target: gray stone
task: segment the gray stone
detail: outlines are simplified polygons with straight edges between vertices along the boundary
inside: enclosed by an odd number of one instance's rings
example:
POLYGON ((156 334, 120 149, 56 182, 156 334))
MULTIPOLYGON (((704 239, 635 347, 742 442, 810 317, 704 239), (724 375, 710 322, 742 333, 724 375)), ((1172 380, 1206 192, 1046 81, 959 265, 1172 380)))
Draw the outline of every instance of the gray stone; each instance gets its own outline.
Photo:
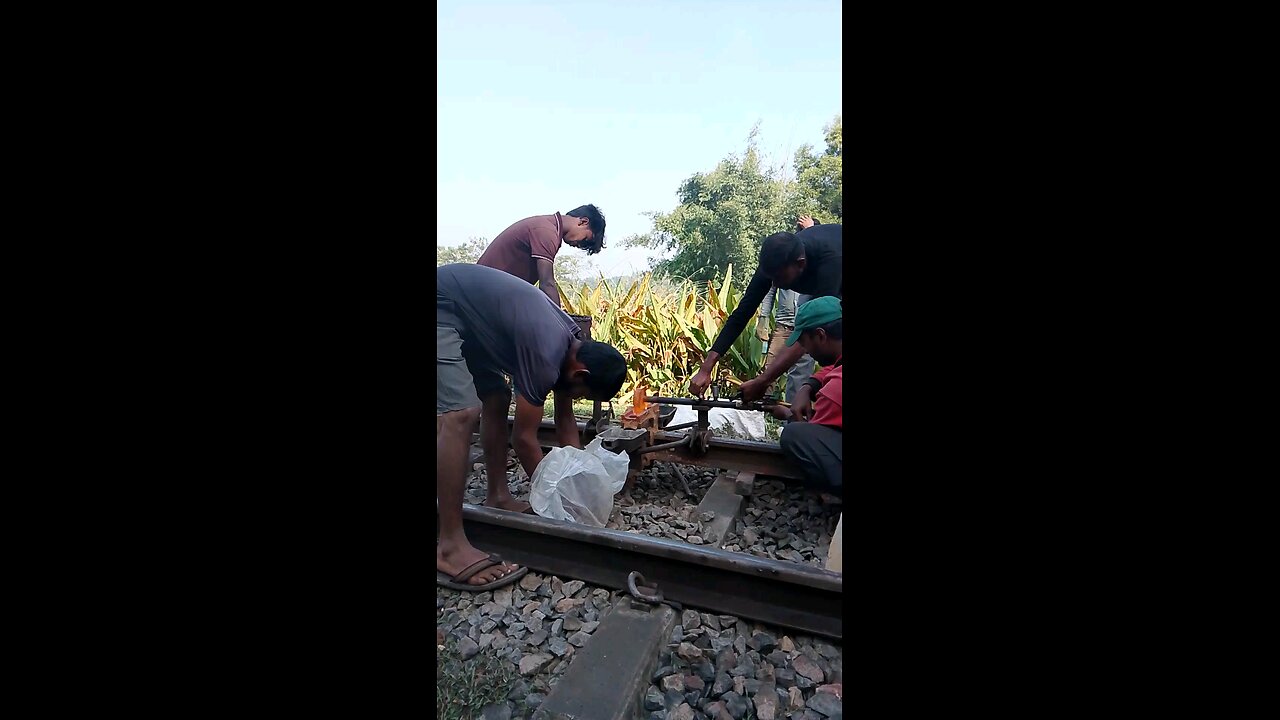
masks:
POLYGON ((719 655, 716 656, 716 670, 720 673, 727 673, 737 665, 737 655, 733 655, 733 651, 726 648, 726 650, 719 651, 719 655))
POLYGON ((572 597, 586 585, 583 581, 573 580, 568 582, 564 583, 563 588, 564 595, 567 597, 572 597))
POLYGON ((481 634, 477 642, 480 650, 484 650, 490 646, 495 636, 492 634, 485 633, 487 634, 481 634))
POLYGON ((689 543, 697 545, 704 544, 704 537, 694 535, 690 535, 687 539, 689 543))
POLYGON ((600 621, 586 621, 581 624, 581 632, 590 634, 600 625, 600 621))
POLYGON ((700 691, 705 688, 705 684, 701 677, 694 675, 686 675, 684 678, 684 685, 687 690, 696 690, 700 691))
POLYGON ((793 666, 797 674, 804 676, 816 683, 822 683, 825 679, 825 675, 817 663, 811 659, 806 655, 802 654, 793 659, 793 666))
POLYGON ((554 660, 553 656, 543 653, 525 656, 519 662, 519 670, 522 675, 528 676, 540 671, 547 666, 554 660))
POLYGON ((808 700, 806 704, 808 708, 812 709, 826 717, 838 720, 842 719, 842 701, 833 694, 825 692, 815 692, 808 700))
POLYGON ((705 682, 709 683, 713 681, 716 675, 714 666, 706 659, 693 663, 692 670, 705 682))
POLYGON ((487 705, 481 709, 481 716, 482 720, 510 720, 512 713, 510 708, 506 702, 487 705))
POLYGON ((763 684, 762 682, 753 678, 749 679, 743 678, 744 694, 748 696, 753 696, 758 693, 763 684))
POLYGON ((673 667, 667 664, 662 664, 651 677, 651 682, 656 684, 660 682, 662 678, 663 678, 673 673, 673 667))
POLYGON ((719 618, 720 622, 723 627, 728 627, 736 624, 738 619, 734 616, 728 615, 720 615, 719 618))
POLYGON ((531 634, 525 641, 530 645, 536 647, 541 645, 548 637, 548 633, 544 630, 540 630, 531 634))
POLYGON ((732 691, 724 694, 721 699, 727 712, 736 720, 741 720, 745 715, 748 707, 746 699, 741 696, 737 693, 732 691))
POLYGON ((773 685, 763 685, 753 697, 753 701, 755 708, 755 712, 757 720, 775 720, 777 714, 778 704, 778 699, 773 685))
POLYGON ((535 708, 541 705, 545 700, 545 696, 538 693, 529 693, 525 699, 525 705, 529 708, 535 708))
POLYGON ((513 590, 512 586, 507 586, 494 591, 494 601, 498 606, 506 608, 511 606, 513 601, 513 590))
POLYGON ((779 650, 775 650, 764 657, 768 662, 770 664, 777 668, 784 668, 787 666, 788 656, 779 650))
POLYGON ((796 683, 796 676, 794 670, 783 668, 777 668, 774 675, 776 684, 784 688, 788 688, 793 687, 796 683))
POLYGON ((682 642, 679 647, 676 653, 678 656, 688 661, 693 661, 703 658, 702 650, 691 644, 686 642, 682 642))
POLYGON ((557 657, 563 657, 568 651, 568 645, 564 638, 553 638, 548 641, 548 649, 557 657))
POLYGON ((656 687, 650 686, 645 694, 644 703, 644 709, 650 711, 660 710, 664 709, 663 700, 663 695, 656 687))
POLYGON ((665 710, 670 713, 681 704, 685 703, 684 695, 681 691, 669 690, 664 693, 663 699, 665 710))
POLYGON ((581 629, 582 625, 582 621, 578 617, 572 616, 567 616, 564 618, 555 622, 563 624, 563 629, 568 632, 575 632, 581 629))
POLYGON ((458 643, 457 648, 459 652, 461 659, 465 661, 475 656, 479 651, 479 644, 468 637, 464 636, 458 643))
POLYGON ((749 677, 754 678, 755 674, 755 666, 749 656, 741 656, 736 666, 729 671, 730 675, 737 677, 749 677))
POLYGON ((840 652, 837 648, 825 643, 815 643, 814 647, 817 652, 825 658, 832 659, 840 656, 840 652))
POLYGON ((701 626, 701 618, 699 613, 694 610, 685 610, 682 614, 682 626, 687 629, 695 628, 701 626))
POLYGON ((478 627, 482 633, 488 633, 493 631, 497 626, 497 622, 491 619, 487 619, 480 623, 478 627))
POLYGON ((542 582, 542 578, 536 574, 528 573, 519 582, 520 587, 528 591, 535 591, 542 582))
POLYGON ((733 680, 728 674, 721 672, 715 678, 712 688, 712 696, 718 697, 733 689, 733 680))
POLYGON ((572 645, 579 647, 583 647, 590 638, 590 635, 583 632, 578 632, 569 637, 567 641, 572 645))
POLYGON ((801 689, 794 687, 787 688, 788 698, 788 710, 803 710, 805 706, 805 702, 801 689))
POLYGON ((767 653, 777 646, 777 642, 773 635, 763 632, 753 634, 747 644, 761 653, 767 653))
POLYGON ((703 624, 717 631, 722 629, 718 616, 702 613, 700 617, 703 624))
POLYGON ((738 635, 735 639, 733 645, 734 650, 740 655, 745 654, 746 652, 746 638, 742 635, 738 635))
POLYGON ((665 691, 676 691, 682 693, 684 692, 684 679, 682 675, 676 673, 662 678, 660 686, 665 691))

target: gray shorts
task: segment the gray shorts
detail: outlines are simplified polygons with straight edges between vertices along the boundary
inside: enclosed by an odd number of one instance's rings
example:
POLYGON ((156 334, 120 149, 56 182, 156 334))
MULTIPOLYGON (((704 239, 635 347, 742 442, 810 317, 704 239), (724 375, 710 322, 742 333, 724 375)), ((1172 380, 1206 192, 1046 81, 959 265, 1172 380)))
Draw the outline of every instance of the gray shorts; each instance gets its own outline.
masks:
POLYGON ((466 357, 463 350, 462 325, 460 320, 450 312, 438 307, 437 312, 437 415, 458 410, 482 406, 481 397, 500 392, 509 393, 506 380, 501 372, 496 368, 466 357))

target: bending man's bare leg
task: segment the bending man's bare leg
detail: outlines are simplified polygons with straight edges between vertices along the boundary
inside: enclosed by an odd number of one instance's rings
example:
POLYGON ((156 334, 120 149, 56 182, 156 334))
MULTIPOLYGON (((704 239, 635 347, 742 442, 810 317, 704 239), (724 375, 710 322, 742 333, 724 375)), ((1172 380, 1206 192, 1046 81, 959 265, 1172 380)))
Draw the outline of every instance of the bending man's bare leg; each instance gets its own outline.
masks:
MULTIPOLYGON (((437 570, 453 576, 490 555, 471 545, 463 532, 462 513, 467 457, 471 434, 480 408, 467 408, 437 415, 437 491, 439 522, 439 539, 437 545, 437 570)), ((478 572, 466 581, 470 585, 482 585, 500 578, 516 569, 513 565, 505 563, 478 572)))
POLYGON ((483 409, 481 417, 481 439, 486 459, 488 487, 484 505, 519 512, 523 512, 529 508, 528 503, 516 500, 511 494, 506 470, 510 432, 508 427, 507 414, 511 399, 510 393, 504 389, 482 397, 483 409))

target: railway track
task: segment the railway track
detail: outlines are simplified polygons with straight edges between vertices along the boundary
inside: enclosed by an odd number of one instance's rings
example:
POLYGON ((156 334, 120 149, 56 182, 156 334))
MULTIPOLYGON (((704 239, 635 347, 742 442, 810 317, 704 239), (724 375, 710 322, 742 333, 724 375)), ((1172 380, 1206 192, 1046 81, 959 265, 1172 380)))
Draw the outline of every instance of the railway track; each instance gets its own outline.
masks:
MULTIPOLYGON (((702 454, 677 446, 652 452, 654 460, 723 469, 696 508, 716 513, 705 534, 716 541, 702 546, 625 530, 607 529, 465 504, 462 512, 467 536, 477 546, 543 574, 615 591, 588 641, 579 633, 577 648, 551 648, 540 639, 516 633, 504 641, 504 653, 515 647, 523 654, 512 657, 534 666, 569 652, 545 696, 527 710, 534 719, 619 720, 626 718, 741 718, 744 708, 754 708, 754 716, 841 718, 839 670, 833 676, 825 658, 810 646, 784 653, 767 645, 787 632, 824 638, 838 646, 842 640, 842 576, 813 565, 758 557, 721 548, 729 529, 741 516, 756 476, 795 477, 776 444, 714 437, 702 454), (738 617, 739 642, 749 636, 749 646, 727 649, 721 644, 692 645, 698 617, 738 617), (827 668, 826 685, 799 675, 813 672, 819 663, 827 668)), ((545 420, 538 432, 544 448, 556 447, 554 422, 545 420)), ((682 435, 658 432, 654 443, 676 443, 682 435)), ((551 623, 556 602, 540 603, 551 623)), ((510 607, 506 621, 516 622, 510 607)))
MULTIPOLYGON (((720 549, 731 526, 741 515, 744 497, 751 493, 756 474, 787 478, 796 476, 775 443, 713 437, 706 454, 695 454, 682 447, 654 453, 656 460, 728 470, 708 491, 696 509, 716 513, 712 531, 716 544, 699 546, 625 531, 595 527, 464 504, 464 520, 467 536, 477 545, 541 572, 581 580, 617 590, 627 590, 627 577, 634 570, 658 586, 669 600, 708 611, 725 613, 839 640, 842 636, 841 601, 842 575, 813 566, 763 558, 720 549)), ((545 419, 539 428, 539 438, 545 447, 557 447, 554 421, 545 419)), ((668 443, 681 436, 659 431, 655 442, 668 443)), ((588 423, 578 422, 580 432, 588 423)))

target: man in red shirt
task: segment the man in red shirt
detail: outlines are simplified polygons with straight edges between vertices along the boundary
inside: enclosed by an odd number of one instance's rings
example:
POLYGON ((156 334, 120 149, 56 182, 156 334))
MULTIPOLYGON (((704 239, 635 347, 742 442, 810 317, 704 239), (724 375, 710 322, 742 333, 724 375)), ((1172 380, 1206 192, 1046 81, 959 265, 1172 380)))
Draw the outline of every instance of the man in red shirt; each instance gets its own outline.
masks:
POLYGON ((793 420, 782 432, 780 442, 783 453, 802 470, 805 486, 817 492, 830 493, 842 498, 842 303, 837 297, 827 296, 813 299, 800 307, 795 318, 795 328, 785 345, 791 346, 798 342, 823 368, 798 389, 791 409, 778 407, 773 414, 783 419, 793 420))
POLYGON ((556 307, 562 307, 553 271, 555 257, 562 243, 585 250, 589 256, 598 253, 604 246, 605 220, 601 212, 593 205, 584 205, 565 213, 531 217, 518 221, 500 233, 488 246, 476 263, 498 269, 520 278, 531 284, 540 283, 540 287, 556 307))

